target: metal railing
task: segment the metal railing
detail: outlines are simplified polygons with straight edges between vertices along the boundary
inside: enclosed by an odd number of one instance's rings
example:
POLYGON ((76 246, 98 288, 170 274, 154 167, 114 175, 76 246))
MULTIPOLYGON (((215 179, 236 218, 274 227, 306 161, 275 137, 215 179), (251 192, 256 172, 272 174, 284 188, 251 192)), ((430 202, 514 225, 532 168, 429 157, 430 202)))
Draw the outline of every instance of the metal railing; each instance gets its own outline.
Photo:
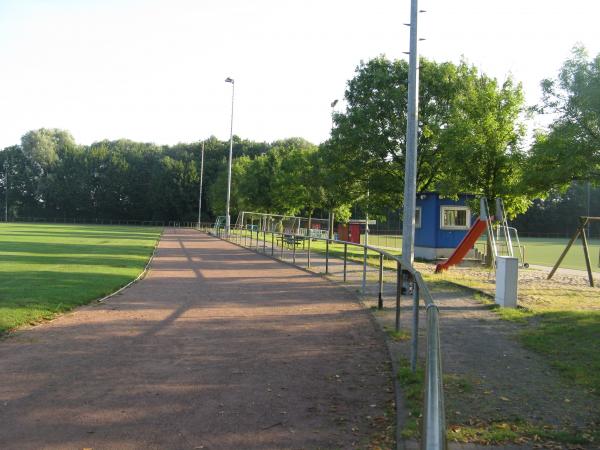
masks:
POLYGON ((305 267, 311 269, 312 257, 315 253, 324 255, 325 274, 330 274, 331 256, 338 256, 343 260, 342 273, 343 281, 347 282, 348 270, 348 261, 361 262, 357 256, 349 256, 348 249, 354 247, 361 249, 356 255, 362 255, 362 277, 363 295, 365 292, 366 274, 368 263, 369 253, 376 256, 376 261, 378 290, 377 295, 378 309, 383 309, 384 287, 384 260, 391 261, 395 272, 395 330, 400 331, 401 296, 412 295, 412 321, 410 363, 413 372, 417 369, 419 326, 419 308, 422 300, 426 311, 426 346, 422 441, 421 448, 428 450, 443 450, 447 448, 440 339, 439 322, 439 310, 421 274, 411 265, 404 262, 400 256, 373 246, 319 237, 254 228, 250 229, 231 228, 229 236, 225 236, 222 228, 213 229, 209 231, 220 238, 284 261, 290 262, 295 265, 301 266, 298 249, 301 245, 306 262, 305 267), (325 242, 324 249, 317 250, 311 249, 311 242, 325 242), (334 250, 332 246, 338 246, 338 251, 334 250))

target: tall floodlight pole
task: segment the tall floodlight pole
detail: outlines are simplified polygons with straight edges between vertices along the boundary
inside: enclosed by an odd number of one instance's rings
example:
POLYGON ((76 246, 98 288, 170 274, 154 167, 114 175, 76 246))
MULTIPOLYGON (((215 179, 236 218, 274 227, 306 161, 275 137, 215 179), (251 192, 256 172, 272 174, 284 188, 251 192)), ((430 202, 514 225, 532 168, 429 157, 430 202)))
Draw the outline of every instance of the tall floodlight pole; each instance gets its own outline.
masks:
POLYGON ((230 232, 230 205, 231 185, 232 163, 232 156, 233 134, 233 124, 234 102, 234 98, 235 86, 234 79, 229 77, 224 80, 228 83, 231 83, 232 87, 231 108, 230 138, 230 143, 228 163, 228 183, 227 188, 226 211, 225 236, 229 236, 230 232))
POLYGON ((204 155, 205 143, 203 140, 201 150, 201 159, 200 176, 199 195, 198 216, 198 227, 200 227, 201 221, 201 213, 202 201, 203 181, 203 177, 204 155))
POLYGON ((6 159, 5 164, 5 214, 5 222, 9 223, 8 222, 8 184, 9 180, 8 175, 8 162, 6 159))
POLYGON ((335 99, 331 104, 331 128, 333 132, 334 124, 334 116, 335 106, 337 105, 338 101, 338 99, 335 99))
POLYGON ((418 106, 419 78, 419 64, 417 24, 418 16, 418 0, 411 0, 410 43, 407 118, 405 169, 404 203, 403 214, 403 233, 402 258, 405 263, 412 264, 414 260, 414 242, 415 226, 416 192, 417 148, 418 106))

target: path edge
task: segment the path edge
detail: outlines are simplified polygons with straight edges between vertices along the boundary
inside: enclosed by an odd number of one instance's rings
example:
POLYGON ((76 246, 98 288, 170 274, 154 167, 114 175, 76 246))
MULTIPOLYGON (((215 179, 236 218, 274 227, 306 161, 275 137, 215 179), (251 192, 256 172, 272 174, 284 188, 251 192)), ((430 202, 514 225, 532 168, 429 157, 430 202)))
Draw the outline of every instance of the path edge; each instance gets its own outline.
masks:
POLYGON ((123 291, 144 278, 147 274, 149 272, 150 266, 155 258, 156 252, 164 234, 165 229, 164 226, 155 243, 154 247, 150 256, 144 268, 140 274, 136 278, 112 293, 100 298, 95 299, 91 300, 88 304, 93 302, 102 303, 111 298, 119 294, 123 291))

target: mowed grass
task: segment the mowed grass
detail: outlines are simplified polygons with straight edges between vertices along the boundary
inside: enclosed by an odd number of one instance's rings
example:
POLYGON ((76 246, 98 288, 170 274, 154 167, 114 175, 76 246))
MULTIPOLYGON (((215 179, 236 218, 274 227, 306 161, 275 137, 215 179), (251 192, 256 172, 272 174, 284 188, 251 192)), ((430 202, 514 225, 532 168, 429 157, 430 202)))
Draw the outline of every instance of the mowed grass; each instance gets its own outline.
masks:
POLYGON ((0 335, 25 324, 37 322, 109 294, 136 278, 141 272, 150 257, 161 232, 161 228, 104 226, 25 224, 0 224, 0 335))

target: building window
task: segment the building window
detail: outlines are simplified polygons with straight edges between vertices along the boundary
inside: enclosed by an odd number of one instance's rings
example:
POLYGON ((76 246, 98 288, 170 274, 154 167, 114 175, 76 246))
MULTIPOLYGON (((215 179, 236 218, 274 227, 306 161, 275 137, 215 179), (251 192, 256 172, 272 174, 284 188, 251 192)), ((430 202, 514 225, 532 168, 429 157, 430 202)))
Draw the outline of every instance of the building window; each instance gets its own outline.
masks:
POLYGON ((463 206, 441 206, 441 213, 440 228, 450 230, 466 230, 470 228, 470 208, 463 206))
POLYGON ((421 214, 422 208, 420 207, 416 207, 415 212, 415 227, 416 229, 420 229, 421 227, 421 214))

